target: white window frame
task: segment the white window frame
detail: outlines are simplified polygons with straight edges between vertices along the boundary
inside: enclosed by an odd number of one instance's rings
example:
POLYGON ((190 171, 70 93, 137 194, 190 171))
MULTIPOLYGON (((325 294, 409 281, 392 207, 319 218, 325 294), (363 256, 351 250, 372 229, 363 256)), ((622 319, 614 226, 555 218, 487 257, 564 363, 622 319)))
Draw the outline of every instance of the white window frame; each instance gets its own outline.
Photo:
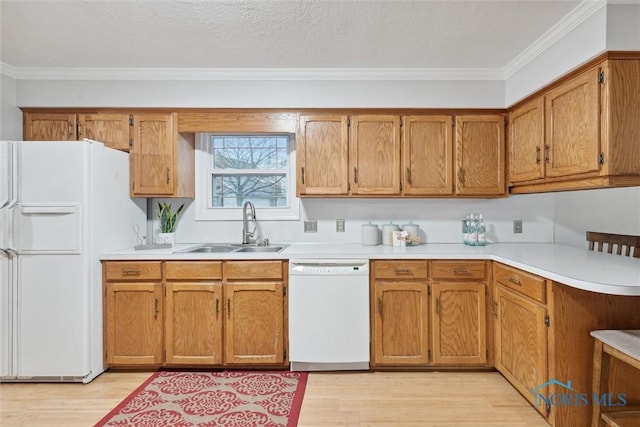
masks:
MULTIPOLYGON (((242 208, 231 208, 211 207, 211 171, 212 157, 210 140, 212 135, 227 135, 235 133, 197 133, 196 137, 195 168, 195 203, 196 207, 195 216, 195 221, 235 221, 242 220, 242 208)), ((256 220, 299 220, 300 200, 296 195, 295 134, 288 134, 288 166, 287 176, 288 184, 287 188, 289 203, 289 207, 274 207, 266 208, 256 207, 256 220)), ((270 135, 262 133, 239 134, 240 135, 270 135)), ((276 135, 283 135, 281 132, 276 135)))

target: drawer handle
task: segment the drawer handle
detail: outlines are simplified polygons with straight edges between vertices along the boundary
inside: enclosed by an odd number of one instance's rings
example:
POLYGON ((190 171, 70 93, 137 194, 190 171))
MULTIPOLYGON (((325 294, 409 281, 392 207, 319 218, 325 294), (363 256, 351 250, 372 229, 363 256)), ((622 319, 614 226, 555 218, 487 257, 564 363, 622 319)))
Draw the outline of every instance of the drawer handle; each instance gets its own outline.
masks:
POLYGON ((139 269, 123 269, 122 271, 122 275, 125 276, 141 275, 141 270, 139 269))
POLYGON ((394 271, 396 275, 397 274, 412 274, 412 270, 407 268, 398 268, 396 267, 394 271))
POLYGON ((451 269, 451 272, 455 274, 468 274, 472 272, 469 269, 465 268, 463 269, 451 269))
POLYGON ((522 284, 520 280, 516 278, 510 277, 507 280, 512 283, 519 286, 522 284))

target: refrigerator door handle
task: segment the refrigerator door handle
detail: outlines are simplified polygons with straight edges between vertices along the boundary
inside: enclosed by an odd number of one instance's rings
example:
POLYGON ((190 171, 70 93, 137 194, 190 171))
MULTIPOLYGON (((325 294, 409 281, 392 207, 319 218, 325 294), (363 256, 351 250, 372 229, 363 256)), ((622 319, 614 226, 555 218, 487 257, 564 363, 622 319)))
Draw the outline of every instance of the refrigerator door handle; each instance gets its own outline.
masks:
POLYGON ((19 190, 18 186, 19 182, 19 177, 18 146, 15 144, 10 145, 11 169, 11 177, 10 201, 6 208, 13 209, 18 203, 18 198, 19 190))

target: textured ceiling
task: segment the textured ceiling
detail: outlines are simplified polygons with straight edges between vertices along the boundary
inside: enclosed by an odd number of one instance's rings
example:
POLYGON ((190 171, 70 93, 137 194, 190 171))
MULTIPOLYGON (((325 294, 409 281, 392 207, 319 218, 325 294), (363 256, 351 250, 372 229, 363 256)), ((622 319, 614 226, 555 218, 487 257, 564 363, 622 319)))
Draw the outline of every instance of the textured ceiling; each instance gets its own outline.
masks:
POLYGON ((580 4, 580 0, 452 1, 281 0, 189 1, 54 1, 0 0, 1 28, 0 62, 16 68, 113 68, 418 68, 441 69, 501 69, 543 34, 580 4))

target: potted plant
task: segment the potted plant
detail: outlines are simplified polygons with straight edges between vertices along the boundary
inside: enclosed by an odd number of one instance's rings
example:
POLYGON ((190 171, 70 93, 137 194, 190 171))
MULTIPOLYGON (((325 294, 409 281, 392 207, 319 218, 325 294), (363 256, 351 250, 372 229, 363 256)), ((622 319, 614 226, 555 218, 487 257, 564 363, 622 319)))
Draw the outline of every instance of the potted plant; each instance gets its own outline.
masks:
POLYGON ((176 221, 178 216, 184 208, 184 204, 180 205, 177 211, 173 212, 171 203, 158 202, 158 209, 157 216, 160 222, 160 232, 158 236, 159 243, 169 243, 173 246, 175 243, 175 229, 176 221))

